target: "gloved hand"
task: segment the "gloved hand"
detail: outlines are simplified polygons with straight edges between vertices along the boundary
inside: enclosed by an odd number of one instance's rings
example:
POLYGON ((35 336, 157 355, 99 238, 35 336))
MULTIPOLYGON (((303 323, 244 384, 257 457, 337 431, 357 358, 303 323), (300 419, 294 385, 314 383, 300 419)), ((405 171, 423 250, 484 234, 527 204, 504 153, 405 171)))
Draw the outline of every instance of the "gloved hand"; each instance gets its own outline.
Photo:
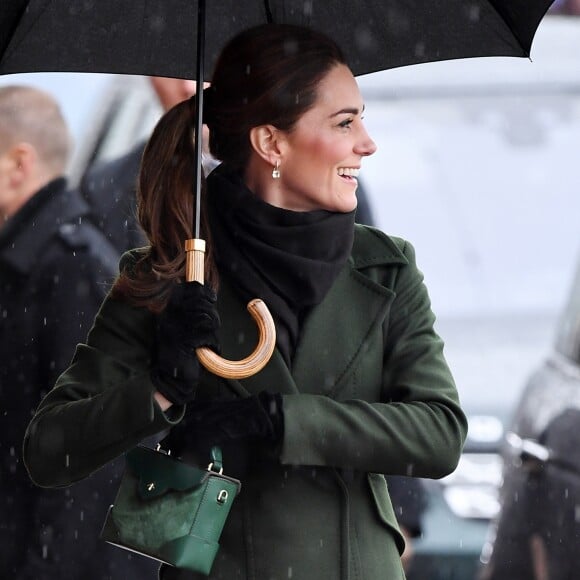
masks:
POLYGON ((217 333, 220 323, 219 316, 215 307, 216 296, 212 289, 197 282, 189 282, 175 285, 165 310, 157 317, 156 332, 156 352, 151 372, 152 381, 163 396, 174 404, 182 405, 193 400, 200 377, 200 365, 195 352, 196 347, 207 346, 219 351, 217 333))
POLYGON ((273 446, 282 440, 284 429, 283 400, 281 394, 262 391, 258 395, 226 401, 218 401, 196 402, 188 413, 187 424, 187 440, 200 449, 208 449, 215 445, 220 445, 229 441, 235 441, 251 439, 265 441, 273 446))

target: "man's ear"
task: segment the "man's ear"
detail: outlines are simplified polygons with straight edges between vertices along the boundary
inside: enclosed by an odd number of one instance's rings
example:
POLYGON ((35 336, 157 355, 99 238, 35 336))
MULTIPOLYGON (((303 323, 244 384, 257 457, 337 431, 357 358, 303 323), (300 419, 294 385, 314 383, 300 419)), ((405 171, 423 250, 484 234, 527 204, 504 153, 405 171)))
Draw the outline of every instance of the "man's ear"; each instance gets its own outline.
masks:
POLYGON ((283 135, 281 131, 272 125, 261 125, 251 129, 249 137, 252 147, 261 158, 270 165, 274 165, 280 160, 281 152, 280 144, 283 139, 283 135))
POLYGON ((38 156, 36 149, 31 144, 24 142, 15 144, 9 151, 7 155, 11 162, 11 170, 10 174, 12 182, 16 185, 29 178, 33 171, 36 165, 38 156))

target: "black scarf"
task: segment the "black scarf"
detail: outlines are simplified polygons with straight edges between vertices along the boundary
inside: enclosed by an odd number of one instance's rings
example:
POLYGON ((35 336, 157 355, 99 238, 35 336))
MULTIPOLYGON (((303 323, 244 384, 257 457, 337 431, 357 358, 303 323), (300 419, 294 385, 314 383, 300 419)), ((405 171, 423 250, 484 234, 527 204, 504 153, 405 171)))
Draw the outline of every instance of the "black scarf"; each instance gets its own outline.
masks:
POLYGON ((266 303, 276 323, 278 347, 289 367, 296 347, 301 321, 310 308, 322 301, 349 257, 353 245, 355 212, 338 213, 321 210, 306 212, 289 211, 265 203, 248 189, 238 174, 221 166, 208 176, 208 202, 214 249, 219 272, 230 279, 244 301, 259 297, 266 303))

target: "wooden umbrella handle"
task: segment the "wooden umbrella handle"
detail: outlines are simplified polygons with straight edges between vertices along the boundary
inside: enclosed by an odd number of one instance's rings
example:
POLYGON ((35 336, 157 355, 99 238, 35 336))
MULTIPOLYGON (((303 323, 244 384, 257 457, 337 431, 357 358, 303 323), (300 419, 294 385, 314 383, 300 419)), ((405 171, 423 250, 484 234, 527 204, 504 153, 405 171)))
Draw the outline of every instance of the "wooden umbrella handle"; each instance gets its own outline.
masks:
MULTIPOLYGON (((234 379, 242 379, 253 375, 260 371, 268 362, 275 348, 276 336, 274 321, 265 303, 259 299, 253 299, 247 306, 248 311, 258 326, 259 336, 258 344, 252 354, 240 361, 231 361, 223 358, 207 347, 196 348, 196 353, 200 362, 206 369, 220 377, 234 379)), ((185 241, 186 259, 186 282, 196 281, 202 284, 204 283, 204 269, 205 241, 201 239, 189 239, 185 241)))

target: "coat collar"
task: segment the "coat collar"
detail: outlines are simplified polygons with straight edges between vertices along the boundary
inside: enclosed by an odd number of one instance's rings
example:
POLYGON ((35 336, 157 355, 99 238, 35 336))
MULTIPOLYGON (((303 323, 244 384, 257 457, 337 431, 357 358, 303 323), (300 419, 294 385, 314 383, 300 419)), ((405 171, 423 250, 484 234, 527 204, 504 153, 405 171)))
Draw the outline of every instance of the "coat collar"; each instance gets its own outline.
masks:
POLYGON ((48 242, 63 225, 89 214, 89 207, 77 193, 66 190, 67 182, 63 177, 54 180, 41 189, 8 221, 0 232, 0 261, 12 269, 24 274, 30 273, 48 242))
MULTIPOLYGON (((256 393, 263 389, 271 389, 285 394, 312 393, 333 395, 338 391, 363 351, 365 339, 374 327, 382 323, 390 303, 394 297, 394 292, 369 278, 364 270, 371 267, 404 265, 408 262, 395 240, 375 229, 363 226, 356 226, 352 255, 323 301, 313 309, 304 322, 291 371, 287 367, 277 349, 264 369, 252 377, 239 381, 228 381, 232 389, 239 394, 256 393)), ((222 323, 220 336, 223 356, 234 361, 249 355, 257 343, 257 330, 255 324, 227 281, 222 279, 218 306, 222 323)))
POLYGON ((357 225, 351 258, 322 303, 312 310, 304 324, 294 360, 292 375, 301 392, 308 392, 333 396, 337 394, 364 353, 364 344, 373 329, 382 323, 395 294, 392 290, 372 280, 365 272, 370 267, 386 267, 407 264, 407 260, 393 239, 376 229, 357 225))
POLYGON ((353 268, 361 270, 368 267, 395 264, 408 264, 408 261, 399 247, 399 244, 405 244, 402 240, 395 238, 389 236, 380 230, 373 227, 355 224, 355 237, 351 256, 353 268))

